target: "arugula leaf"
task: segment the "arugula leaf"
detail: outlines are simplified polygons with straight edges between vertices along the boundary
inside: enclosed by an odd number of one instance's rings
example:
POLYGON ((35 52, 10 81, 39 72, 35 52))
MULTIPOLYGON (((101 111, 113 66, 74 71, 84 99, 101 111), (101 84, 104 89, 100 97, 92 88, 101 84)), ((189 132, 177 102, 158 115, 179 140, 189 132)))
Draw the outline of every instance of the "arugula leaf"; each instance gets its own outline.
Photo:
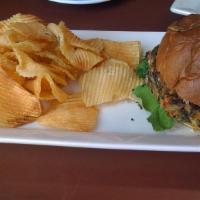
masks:
POLYGON ((154 130, 158 131, 162 131, 163 130, 172 128, 174 124, 174 119, 168 116, 166 112, 163 108, 159 107, 157 107, 151 114, 148 118, 148 120, 152 125, 154 129, 154 130))
POLYGON ((156 98, 152 93, 149 87, 145 84, 140 86, 139 86, 135 88, 134 93, 134 94, 142 100, 143 107, 148 111, 151 112, 153 112, 154 109, 159 106, 159 104, 156 98))
POLYGON ((136 70, 136 74, 141 78, 145 78, 148 72, 149 66, 148 62, 146 58, 143 58, 137 66, 136 70))
POLYGON ((140 98, 142 100, 142 104, 145 109, 150 112, 151 112, 151 114, 148 118, 147 120, 151 123, 154 129, 154 130, 159 131, 172 128, 174 124, 174 119, 168 116, 167 112, 162 108, 160 106, 158 101, 154 95, 152 93, 149 87, 145 84, 135 88, 135 89, 133 92, 133 94, 140 98))
POLYGON ((159 117, 159 107, 157 107, 151 114, 147 119, 152 125, 154 130, 159 131, 163 130, 162 129, 162 125, 160 124, 159 117))

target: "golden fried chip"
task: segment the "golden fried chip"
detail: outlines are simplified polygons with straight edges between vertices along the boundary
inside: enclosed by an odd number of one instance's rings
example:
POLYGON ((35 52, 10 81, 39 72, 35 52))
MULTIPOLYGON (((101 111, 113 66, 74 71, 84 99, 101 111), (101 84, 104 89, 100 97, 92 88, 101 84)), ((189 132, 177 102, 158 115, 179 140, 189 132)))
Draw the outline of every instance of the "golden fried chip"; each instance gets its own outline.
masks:
POLYGON ((102 40, 104 44, 104 49, 103 51, 105 56, 107 56, 110 58, 121 60, 127 63, 131 66, 135 66, 139 63, 141 52, 141 45, 139 41, 132 41, 122 42, 107 40, 102 40))
POLYGON ((90 48, 90 46, 85 42, 79 38, 77 37, 65 27, 64 22, 63 24, 62 22, 58 25, 52 23, 48 25, 48 27, 56 36, 59 40, 59 42, 60 50, 65 57, 69 62, 70 64, 79 69, 83 71, 87 70, 95 66, 95 65, 103 60, 103 58, 89 50, 93 49, 95 48, 90 48))
POLYGON ((40 22, 44 21, 42 20, 36 16, 28 14, 24 14, 18 13, 5 20, 0 21, 0 33, 4 33, 5 31, 10 30, 10 24, 18 22, 26 23, 35 22, 40 22))
POLYGON ((1 46, 0 44, 0 53, 4 54, 5 53, 10 52, 10 49, 4 46, 1 46))
POLYGON ((70 30, 65 26, 64 22, 61 21, 58 25, 57 25, 53 23, 48 24, 47 28, 56 36, 59 41, 61 37, 65 42, 63 43, 66 43, 74 47, 82 48, 83 49, 88 50, 94 53, 98 53, 99 52, 95 48, 88 44, 83 40, 81 39, 77 36, 70 30))
POLYGON ((10 59, 5 55, 0 53, 0 67, 4 69, 5 70, 10 70, 15 71, 16 70, 17 62, 14 61, 10 59))
POLYGON ((108 59, 108 60, 104 62, 100 65, 84 73, 80 79, 81 88, 83 101, 88 106, 96 105, 108 102, 112 102, 127 99, 132 90, 133 86, 133 85, 138 83, 137 78, 133 70, 127 63, 113 59, 108 59))
POLYGON ((36 96, 38 99, 49 100, 55 99, 55 98, 52 93, 51 89, 47 81, 41 77, 37 77, 33 79, 26 79, 23 86, 25 88, 36 96))
POLYGON ((51 70, 60 74, 60 73, 62 74, 64 73, 69 79, 74 80, 75 80, 77 76, 77 72, 74 68, 74 67, 69 64, 66 59, 64 59, 61 55, 57 55, 57 52, 41 51, 43 52, 40 52, 36 53, 36 55, 41 57, 42 58, 48 59, 49 63, 50 70, 51 70))
POLYGON ((30 122, 34 120, 41 115, 41 108, 39 100, 24 89, 17 83, 14 81, 0 68, 0 106, 0 126, 3 127, 14 127, 30 122))
POLYGON ((51 99, 56 99, 60 102, 65 102, 68 98, 70 96, 59 87, 56 84, 50 76, 51 75, 46 75, 44 76, 39 76, 34 79, 26 81, 26 82, 24 85, 24 87, 28 89, 30 91, 35 94, 37 98, 42 99, 48 100, 51 99))
POLYGON ((22 86, 24 84, 25 80, 25 78, 20 76, 19 75, 16 71, 10 70, 5 70, 6 74, 13 80, 20 84, 22 86))
POLYGON ((93 130, 96 126, 98 113, 98 109, 95 107, 86 107, 80 98, 79 99, 75 98, 76 99, 71 99, 68 101, 59 105, 54 109, 49 112, 45 115, 41 116, 38 120, 39 123, 46 126, 74 131, 85 131, 85 132, 93 130))
POLYGON ((6 34, 0 34, 0 44, 1 48, 4 48, 4 50, 12 49, 11 48, 10 42, 6 34))
POLYGON ((13 44, 25 41, 26 39, 25 37, 19 34, 13 30, 8 30, 6 31, 2 34, 0 34, 0 44, 1 48, 3 48, 7 50, 7 51, 11 51, 13 47, 13 44))
POLYGON ((42 52, 43 50, 46 46, 46 44, 44 43, 39 42, 35 41, 25 40, 26 41, 16 42, 18 43, 14 44, 14 48, 15 47, 18 49, 27 53, 33 53, 42 52))
POLYGON ((2 54, 8 59, 12 61, 17 62, 17 59, 15 53, 12 51, 7 51, 2 54))
POLYGON ((10 59, 4 54, 1 54, 0 52, 0 68, 1 68, 5 71, 8 76, 17 82, 21 85, 24 83, 24 78, 18 75, 18 73, 16 73, 16 70, 17 62, 14 61, 10 59))
POLYGON ((48 59, 49 61, 49 63, 53 63, 64 68, 65 68, 65 67, 70 69, 71 67, 70 68, 69 64, 65 58, 65 60, 56 54, 58 53, 54 51, 40 51, 42 52, 37 52, 36 55, 40 56, 42 58, 48 59))
POLYGON ((61 21, 58 26, 59 26, 60 30, 64 33, 65 38, 66 38, 68 43, 75 47, 81 48, 87 50, 88 50, 94 53, 98 53, 99 52, 95 50, 97 49, 88 44, 83 40, 76 35, 70 30, 65 25, 65 23, 61 21))
POLYGON ((49 73, 45 66, 41 65, 41 64, 36 62, 32 59, 25 53, 16 48, 14 48, 14 52, 16 53, 16 56, 18 60, 19 64, 17 66, 16 70, 20 75, 24 77, 33 78, 37 76, 43 76, 49 73))
POLYGON ((14 48, 19 64, 17 65, 16 70, 20 76, 21 75, 23 77, 30 78, 39 77, 39 76, 43 77, 47 75, 48 74, 52 77, 55 82, 62 85, 67 85, 67 80, 66 82, 65 76, 62 76, 52 72, 48 69, 48 64, 45 65, 37 62, 35 61, 29 56, 25 53, 16 48, 14 48))
POLYGON ((59 26, 53 23, 49 23, 51 24, 48 24, 47 28, 55 35, 58 41, 59 48, 61 52, 65 57, 69 62, 75 52, 75 48, 68 42, 65 36, 65 35, 59 26))
POLYGON ((96 65, 102 61, 103 61, 103 58, 89 51, 83 49, 77 48, 70 60, 73 66, 74 66, 82 71, 87 71, 92 68, 96 65))
POLYGON ((42 115, 43 115, 56 108, 56 106, 57 106, 61 103, 59 102, 55 99, 49 99, 41 102, 43 103, 41 104, 42 106, 42 115))
MULTIPOLYGON (((64 79, 65 75, 68 79, 72 80, 76 80, 78 76, 79 72, 75 69, 73 69, 73 68, 69 70, 69 69, 61 67, 57 65, 53 64, 50 64, 47 66, 50 71, 59 75, 60 77, 61 75, 64 79)), ((59 84, 63 85, 62 83, 59 84)))
POLYGON ((134 66, 138 64, 140 59, 141 51, 141 45, 139 41, 127 41, 123 42, 108 40, 97 38, 92 39, 86 40, 84 41, 93 47, 96 48, 99 53, 99 54, 103 54, 104 56, 108 58, 112 58, 126 62, 131 66, 134 66))
POLYGON ((92 38, 94 39, 89 39, 84 41, 91 46, 96 49, 96 53, 97 51, 99 55, 103 50, 104 48, 104 44, 103 39, 96 38, 92 38))
POLYGON ((61 89, 56 85, 51 77, 52 76, 46 75, 45 78, 49 84, 50 87, 53 95, 59 102, 65 102, 68 98, 68 94, 61 89))
POLYGON ((15 22, 17 23, 12 23, 9 25, 10 29, 11 29, 25 37, 28 38, 35 40, 42 40, 50 42, 55 42, 55 36, 48 30, 46 26, 41 23, 37 22, 21 23, 23 22, 15 22))
POLYGON ((13 30, 9 30, 7 31, 6 31, 3 35, 7 37, 9 43, 8 44, 9 47, 12 48, 13 48, 13 44, 25 41, 27 38, 24 36, 18 33, 13 30))

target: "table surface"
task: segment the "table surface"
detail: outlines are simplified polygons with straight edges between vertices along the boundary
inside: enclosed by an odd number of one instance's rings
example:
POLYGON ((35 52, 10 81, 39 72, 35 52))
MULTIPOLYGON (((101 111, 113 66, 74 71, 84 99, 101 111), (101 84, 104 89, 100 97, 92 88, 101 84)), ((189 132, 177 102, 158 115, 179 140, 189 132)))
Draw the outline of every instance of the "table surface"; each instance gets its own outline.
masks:
MULTIPOLYGON (((116 200, 143 199, 184 200, 189 199, 193 200, 200 199, 200 154, 194 153, 180 153, 133 151, 103 150, 72 148, 50 147, 41 146, 0 144, 0 199, 5 200, 19 199, 22 200, 43 200, 48 199, 57 200, 102 199, 116 200)), ((169 9, 173 0, 112 0, 111 2, 97 5, 79 6, 65 5, 49 2, 45 0, 1 0, 0 15, 2 19, 18 12, 35 14, 49 21, 56 22, 63 20, 73 29, 123 30, 152 31, 164 31, 169 23, 176 19, 180 18, 180 16, 170 13, 169 9)))

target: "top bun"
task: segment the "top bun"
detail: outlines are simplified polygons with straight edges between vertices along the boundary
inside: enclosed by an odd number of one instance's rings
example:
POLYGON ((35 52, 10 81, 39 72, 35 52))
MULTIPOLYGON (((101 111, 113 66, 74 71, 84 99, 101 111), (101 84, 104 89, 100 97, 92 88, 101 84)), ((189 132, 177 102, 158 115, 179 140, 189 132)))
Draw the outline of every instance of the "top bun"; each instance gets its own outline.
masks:
POLYGON ((178 95, 183 99, 191 102, 195 104, 200 106, 200 15, 192 15, 185 17, 180 20, 173 23, 169 26, 167 31, 160 44, 156 60, 156 68, 160 73, 160 77, 165 83, 168 89, 176 91, 178 95))

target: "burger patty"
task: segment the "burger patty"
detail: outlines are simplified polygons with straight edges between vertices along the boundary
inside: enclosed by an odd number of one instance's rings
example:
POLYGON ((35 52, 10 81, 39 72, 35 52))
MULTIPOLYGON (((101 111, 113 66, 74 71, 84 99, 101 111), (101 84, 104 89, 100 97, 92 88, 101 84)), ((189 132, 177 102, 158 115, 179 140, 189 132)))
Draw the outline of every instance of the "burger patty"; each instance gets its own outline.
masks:
POLYGON ((151 89, 153 93, 157 98, 160 103, 161 107, 162 107, 167 111, 170 116, 174 118, 178 121, 182 123, 185 123, 191 126, 195 129, 199 129, 200 127, 200 106, 194 104, 180 98, 175 91, 172 91, 167 88, 164 82, 160 79, 160 75, 158 71, 156 69, 156 58, 158 47, 157 45, 151 52, 147 52, 146 57, 148 61, 149 66, 149 70, 147 75, 146 82, 151 89))

